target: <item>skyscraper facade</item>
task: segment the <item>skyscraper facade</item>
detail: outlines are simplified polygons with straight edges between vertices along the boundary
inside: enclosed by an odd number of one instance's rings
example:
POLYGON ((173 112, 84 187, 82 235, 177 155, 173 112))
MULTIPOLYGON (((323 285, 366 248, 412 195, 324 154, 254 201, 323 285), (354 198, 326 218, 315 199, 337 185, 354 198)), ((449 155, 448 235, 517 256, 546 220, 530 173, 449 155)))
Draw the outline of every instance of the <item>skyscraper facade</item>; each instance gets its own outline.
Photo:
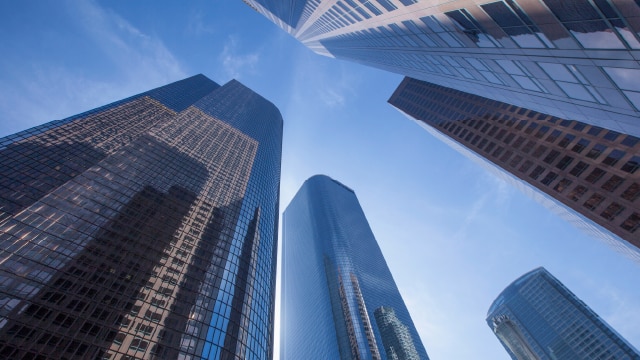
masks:
POLYGON ((640 137, 640 86, 637 80, 640 76, 640 2, 628 0, 471 0, 436 1, 396 0, 244 0, 252 7, 276 23, 314 51, 329 56, 354 61, 447 87, 545 113, 561 118, 575 120, 640 137))
POLYGON ((621 359, 640 360, 640 353, 635 349, 567 288, 544 268, 537 268, 518 278, 502 292, 490 307, 487 317, 487 323, 509 354, 513 360, 530 360, 579 359, 583 360, 598 359, 604 360, 621 359))
POLYGON ((63 120, 59 120, 0 139, 0 358, 15 359, 81 358, 86 359, 218 359, 271 358, 272 347, 282 122, 281 114, 274 105, 235 80, 221 86, 203 76, 197 75, 63 120))
POLYGON ((640 138, 573 120, 567 120, 411 78, 405 78, 388 101, 438 138, 519 188, 532 197, 558 212, 584 230, 605 241, 640 262, 640 151, 640 138))
POLYGON ((427 354, 353 190, 326 176, 316 175, 305 182, 285 211, 283 217, 282 278, 281 359, 428 359, 427 354))

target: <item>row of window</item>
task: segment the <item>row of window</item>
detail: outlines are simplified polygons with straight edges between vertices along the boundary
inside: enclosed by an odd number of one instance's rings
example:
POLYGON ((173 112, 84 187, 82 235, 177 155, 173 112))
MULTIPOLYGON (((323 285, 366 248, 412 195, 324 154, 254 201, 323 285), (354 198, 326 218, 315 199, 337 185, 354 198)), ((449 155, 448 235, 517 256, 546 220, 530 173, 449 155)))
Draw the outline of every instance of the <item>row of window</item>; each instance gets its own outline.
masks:
MULTIPOLYGON (((517 107, 481 99, 473 101, 474 96, 432 85, 426 86, 421 82, 414 81, 405 85, 403 94, 397 95, 400 100, 392 99, 392 103, 399 104, 400 108, 412 115, 414 110, 431 113, 426 118, 431 119, 439 116, 445 120, 432 122, 459 140, 463 144, 476 147, 496 162, 514 168, 513 172, 519 172, 531 182, 539 182, 566 196, 572 201, 579 201, 590 189, 578 182, 571 192, 564 192, 578 179, 594 185, 602 180, 598 190, 581 204, 588 211, 593 211, 604 203, 607 197, 597 192, 604 190, 632 203, 640 197, 640 185, 634 182, 617 192, 625 183, 624 177, 616 174, 608 174, 607 167, 612 167, 633 175, 640 166, 640 156, 636 155, 640 139, 575 121, 562 120, 517 107), (445 110, 457 112, 458 121, 446 121, 447 115, 440 114, 445 110), (525 153, 542 161, 538 163, 526 158, 525 153), (566 172, 566 177, 561 176, 566 172)), ((626 205, 613 200, 598 213, 601 218, 611 221, 625 210, 626 205)), ((633 233, 638 227, 638 213, 632 211, 628 218, 620 224, 623 229, 633 233)), ((422 115, 418 119, 426 121, 422 115)))

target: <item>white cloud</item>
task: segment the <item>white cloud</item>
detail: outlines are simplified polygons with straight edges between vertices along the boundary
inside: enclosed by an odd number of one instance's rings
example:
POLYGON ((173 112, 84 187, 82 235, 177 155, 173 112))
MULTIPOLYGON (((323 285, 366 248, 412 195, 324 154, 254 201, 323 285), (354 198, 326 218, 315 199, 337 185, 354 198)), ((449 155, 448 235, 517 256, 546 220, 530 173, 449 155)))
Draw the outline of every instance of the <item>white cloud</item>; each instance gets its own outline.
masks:
POLYGON ((222 64, 225 74, 228 78, 238 79, 242 77, 243 73, 255 73, 256 66, 260 58, 260 53, 257 51, 246 54, 240 54, 238 49, 239 47, 239 41, 236 36, 230 35, 227 40, 221 53, 219 59, 222 64))

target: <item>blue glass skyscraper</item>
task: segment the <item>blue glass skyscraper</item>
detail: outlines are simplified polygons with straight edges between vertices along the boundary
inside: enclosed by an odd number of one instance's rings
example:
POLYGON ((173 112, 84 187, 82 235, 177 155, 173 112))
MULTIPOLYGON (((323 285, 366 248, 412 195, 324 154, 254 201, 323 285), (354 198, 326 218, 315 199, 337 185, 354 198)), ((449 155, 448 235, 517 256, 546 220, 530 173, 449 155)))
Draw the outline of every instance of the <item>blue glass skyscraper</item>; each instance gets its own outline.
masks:
POLYGON ((283 217, 282 298, 281 336, 281 359, 428 359, 427 354, 353 190, 326 176, 316 175, 305 182, 285 211, 283 217))
POLYGON ((455 0, 445 1, 388 0, 244 0, 250 5, 318 54, 357 62, 454 89, 566 119, 574 120, 640 137, 640 84, 640 64, 638 55, 640 41, 640 2, 628 0, 455 0))
POLYGON ((544 268, 537 268, 518 278, 502 292, 490 307, 487 317, 487 323, 510 355, 515 360, 549 360, 564 359, 587 360, 594 359, 607 360, 620 359, 635 360, 640 359, 640 353, 618 334, 584 303, 544 268))
POLYGON ((221 86, 203 76, 198 75, 63 120, 59 120, 0 139, 0 359, 58 359, 62 358, 103 359, 268 359, 272 356, 275 277, 282 126, 282 116, 274 105, 235 80, 221 86))

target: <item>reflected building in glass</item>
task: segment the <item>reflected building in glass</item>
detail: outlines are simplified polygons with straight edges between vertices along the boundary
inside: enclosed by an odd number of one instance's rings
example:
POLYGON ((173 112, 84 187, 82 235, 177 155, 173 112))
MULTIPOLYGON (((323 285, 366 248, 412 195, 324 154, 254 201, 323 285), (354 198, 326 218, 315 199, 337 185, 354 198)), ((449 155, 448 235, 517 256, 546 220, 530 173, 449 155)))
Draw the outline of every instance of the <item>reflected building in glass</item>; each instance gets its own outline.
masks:
POLYGON ((640 136, 640 56, 640 2, 628 0, 466 0, 440 1, 394 0, 244 0, 252 7, 287 31, 311 49, 323 55, 354 61, 436 84, 551 115, 634 135, 640 136))
POLYGON ((277 107, 235 80, 221 86, 203 76, 198 75, 62 120, 58 120, 0 139, 0 358, 10 359, 82 358, 87 359, 202 359, 271 358, 272 351, 282 119, 277 107))
POLYGON ((573 120, 567 120, 411 78, 405 78, 388 102, 415 121, 433 135, 556 212, 582 229, 636 260, 640 261, 640 153, 640 138, 573 120))
POLYGON ((561 359, 602 360, 625 359, 633 360, 640 359, 640 353, 543 267, 531 271, 517 279, 502 292, 490 307, 486 321, 513 360, 550 360, 561 359))
POLYGON ((320 358, 327 359, 428 359, 427 354, 353 190, 324 175, 316 175, 306 181, 283 214, 281 348, 281 359, 315 359, 320 358))

